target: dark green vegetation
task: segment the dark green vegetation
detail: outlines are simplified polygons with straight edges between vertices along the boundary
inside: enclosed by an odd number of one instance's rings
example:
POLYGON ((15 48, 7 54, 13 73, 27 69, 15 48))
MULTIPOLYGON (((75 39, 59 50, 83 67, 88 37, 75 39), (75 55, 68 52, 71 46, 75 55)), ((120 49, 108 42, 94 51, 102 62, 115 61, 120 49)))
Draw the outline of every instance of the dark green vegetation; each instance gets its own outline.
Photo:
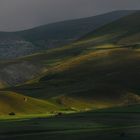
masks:
POLYGON ((104 140, 122 140, 120 139, 129 140, 139 140, 140 138, 140 122, 139 117, 140 119, 140 114, 138 113, 98 113, 90 112, 88 113, 83 113, 70 115, 53 117, 45 119, 46 118, 40 118, 24 120, 18 119, 20 120, 4 121, 0 121, 0 139, 3 140, 26 140, 32 140, 30 139, 39 140, 39 139, 44 140, 48 139, 55 140, 61 140, 65 139, 69 140, 73 139, 74 140, 89 140, 93 139, 104 140))

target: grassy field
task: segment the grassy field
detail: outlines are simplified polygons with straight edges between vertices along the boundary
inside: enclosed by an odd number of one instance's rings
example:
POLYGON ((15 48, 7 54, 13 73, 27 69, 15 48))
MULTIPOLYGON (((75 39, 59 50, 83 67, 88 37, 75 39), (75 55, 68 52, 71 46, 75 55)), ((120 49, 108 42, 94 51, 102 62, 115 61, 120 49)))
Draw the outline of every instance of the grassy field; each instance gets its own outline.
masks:
POLYGON ((58 116, 54 117, 53 116, 49 118, 32 118, 28 119, 6 120, 1 120, 0 123, 0 139, 5 140, 19 140, 17 139, 24 140, 29 140, 33 139, 37 140, 39 139, 44 140, 48 139, 55 140, 67 139, 68 140, 74 139, 75 140, 88 140, 93 139, 106 140, 104 139, 113 140, 123 139, 126 140, 138 140, 140 137, 140 122, 139 117, 140 119, 140 114, 138 113, 105 113, 107 112, 100 113, 91 112, 87 113, 84 113, 58 116))

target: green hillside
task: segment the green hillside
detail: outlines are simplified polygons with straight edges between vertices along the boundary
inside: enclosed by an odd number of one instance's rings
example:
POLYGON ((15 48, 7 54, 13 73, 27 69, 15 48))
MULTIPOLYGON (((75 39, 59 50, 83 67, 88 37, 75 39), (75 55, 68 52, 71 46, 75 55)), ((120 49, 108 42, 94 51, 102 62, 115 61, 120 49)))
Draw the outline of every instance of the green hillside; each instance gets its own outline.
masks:
POLYGON ((27 114, 25 115, 32 114, 38 114, 49 113, 53 111, 57 111, 61 108, 47 101, 43 100, 41 100, 33 98, 26 96, 22 96, 24 95, 13 92, 6 92, 2 91, 4 92, 0 92, 0 115, 8 115, 13 112, 14 113, 16 114, 14 115, 23 115, 27 114))

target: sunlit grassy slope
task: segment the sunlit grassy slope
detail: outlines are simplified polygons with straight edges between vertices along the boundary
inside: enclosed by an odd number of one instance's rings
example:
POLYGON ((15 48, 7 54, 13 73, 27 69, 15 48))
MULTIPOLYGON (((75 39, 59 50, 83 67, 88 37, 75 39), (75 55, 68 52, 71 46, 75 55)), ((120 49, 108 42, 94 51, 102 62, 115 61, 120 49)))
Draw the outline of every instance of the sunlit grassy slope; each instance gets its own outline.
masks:
POLYGON ((138 11, 132 14, 122 18, 116 21, 101 27, 102 28, 98 29, 97 30, 86 35, 85 37, 81 38, 81 39, 86 41, 88 38, 88 40, 104 36, 108 37, 105 39, 101 41, 104 42, 111 42, 124 45, 130 45, 135 43, 139 43, 140 33, 140 15, 140 11, 138 11))
POLYGON ((0 115, 10 115, 8 114, 12 112, 16 115, 34 114, 50 113, 52 111, 56 111, 60 110, 60 108, 53 104, 47 101, 37 99, 26 96, 24 96, 20 94, 13 92, 0 92, 0 115))

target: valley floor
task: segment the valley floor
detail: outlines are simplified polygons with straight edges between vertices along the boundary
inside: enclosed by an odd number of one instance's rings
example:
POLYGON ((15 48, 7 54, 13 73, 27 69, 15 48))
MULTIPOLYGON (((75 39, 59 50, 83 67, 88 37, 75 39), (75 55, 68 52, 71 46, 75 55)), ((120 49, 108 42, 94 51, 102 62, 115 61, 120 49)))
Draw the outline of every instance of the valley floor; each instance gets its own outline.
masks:
POLYGON ((47 118, 37 118, 9 120, 1 120, 0 123, 0 139, 3 140, 57 140, 89 140, 93 139, 104 140, 139 140, 140 138, 140 113, 117 113, 109 112, 111 113, 97 112, 89 112, 85 113, 70 114, 66 115, 54 116, 47 118))

